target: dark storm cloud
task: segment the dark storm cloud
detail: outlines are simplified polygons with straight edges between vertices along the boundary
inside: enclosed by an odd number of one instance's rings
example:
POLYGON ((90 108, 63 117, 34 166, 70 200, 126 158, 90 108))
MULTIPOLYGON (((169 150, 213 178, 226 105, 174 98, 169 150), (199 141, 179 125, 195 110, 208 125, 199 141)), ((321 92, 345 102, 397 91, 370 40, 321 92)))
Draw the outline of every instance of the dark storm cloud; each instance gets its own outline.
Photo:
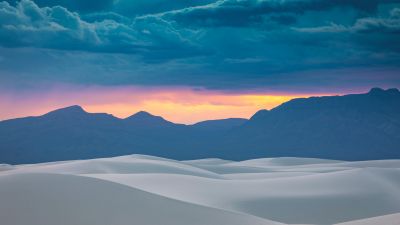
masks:
MULTIPOLYGON (((337 18, 333 17, 329 25, 315 26, 310 18, 306 26, 295 23, 305 12, 327 10, 336 7, 350 7, 362 11, 376 11, 380 1, 374 0, 367 3, 358 1, 326 0, 279 1, 275 0, 266 1, 256 0, 221 0, 207 5, 190 7, 158 14, 152 14, 130 18, 111 11, 103 12, 102 11, 80 14, 61 6, 41 7, 31 0, 23 0, 13 5, 4 2, 0 3, 0 19, 2 23, 0 30, 0 45, 7 47, 21 47, 21 46, 117 53, 139 54, 147 57, 170 58, 190 56, 197 56, 214 53, 229 52, 236 49, 225 49, 224 44, 213 34, 218 33, 224 36, 219 30, 224 31, 223 27, 238 26, 235 30, 229 31, 231 40, 236 40, 237 50, 246 53, 253 44, 257 49, 262 49, 275 41, 276 37, 287 36, 284 40, 289 42, 283 44, 307 45, 307 42, 319 45, 322 35, 316 33, 325 32, 346 32, 355 31, 359 33, 377 32, 398 33, 399 21, 397 8, 392 9, 390 16, 382 17, 372 14, 367 17, 353 18, 352 26, 336 23, 337 18), (205 28, 204 25, 221 27, 223 28, 205 28), (282 30, 273 34, 274 29, 282 30), (247 37, 243 38, 243 33, 247 33, 247 37), (191 27, 198 24, 202 27, 191 27), (184 26, 190 22, 190 26, 184 26)), ((99 5, 122 4, 120 0, 97 4, 99 5)), ((246 56, 246 58, 261 57, 257 56, 246 56)), ((230 58, 230 54, 221 59, 230 58)))
POLYGON ((400 8, 396 8, 391 11, 390 16, 391 17, 385 18, 364 18, 357 20, 357 21, 351 29, 357 32, 376 33, 376 32, 391 33, 400 34, 400 8))
POLYGON ((347 35, 353 43, 353 47, 359 46, 363 46, 367 49, 371 49, 375 52, 379 52, 388 54, 391 53, 398 53, 400 50, 400 8, 393 8, 386 17, 371 17, 359 18, 352 24, 348 26, 332 23, 325 26, 301 28, 294 28, 298 31, 316 35, 321 34, 330 34, 334 37, 337 36, 341 37, 347 35))
MULTIPOLYGON (((157 13, 162 12, 194 6, 202 5, 214 2, 211 0, 180 0, 176 1, 164 0, 33 0, 39 7, 54 6, 61 6, 71 11, 74 11, 82 13, 103 12, 107 12, 111 11, 128 17, 133 17, 138 15, 142 15, 152 13, 157 13)), ((21 0, 7 0, 11 4, 15 5, 21 0)))
POLYGON ((327 26, 317 27, 301 28, 296 29, 301 32, 317 33, 330 32, 334 33, 337 32, 346 32, 369 33, 382 33, 382 35, 392 34, 396 34, 400 33, 400 8, 395 8, 390 11, 389 17, 371 17, 361 18, 357 19, 355 23, 351 26, 346 26, 332 23, 327 26))
POLYGON ((166 0, 119 0, 114 2, 114 6, 112 10, 120 14, 130 17, 138 15, 142 15, 149 14, 159 13, 167 11, 180 9, 194 6, 198 6, 208 4, 213 2, 215 0, 180 0, 176 1, 166 0))
POLYGON ((391 3, 400 2, 397 0, 388 1, 376 0, 363 1, 355 0, 304 0, 298 1, 264 0, 249 0, 245 1, 239 0, 220 0, 207 5, 186 8, 165 13, 164 15, 174 20, 187 24, 202 26, 245 26, 252 23, 261 23, 266 20, 274 20, 283 24, 294 23, 294 15, 298 15, 308 11, 315 11, 328 10, 337 7, 342 7, 353 8, 365 12, 370 12, 375 10, 380 3, 391 3))
MULTIPOLYGON (((349 80, 353 83, 362 79, 361 75, 354 75, 357 68, 369 68, 373 71, 390 71, 390 77, 382 78, 387 83, 399 83, 400 59, 400 0, 371 0, 367 1, 351 0, 202 0, 198 1, 132 0, 69 1, 65 0, 20 0, 0 3, 0 82, 15 83, 25 79, 33 82, 42 80, 51 81, 104 84, 190 85, 221 89, 254 88, 267 86, 294 85, 304 86, 325 85, 329 82, 349 80), (350 71, 335 74, 331 71, 350 71), (36 58, 34 63, 30 63, 29 58, 36 58), (306 71, 318 71, 322 73, 319 77, 316 72, 306 71)), ((368 79, 374 76, 369 72, 368 79)))
MULTIPOLYGON (((114 4, 115 0, 83 0, 85 1, 77 0, 37 0, 33 1, 40 7, 53 6, 61 6, 65 8, 67 8, 72 11, 86 12, 90 12, 108 10, 112 8, 114 4)), ((18 4, 19 0, 7 0, 10 4, 14 5, 18 4)))
POLYGON ((2 23, 0 30, 0 45, 7 47, 35 47, 55 49, 78 50, 99 52, 122 53, 151 55, 157 59, 157 54, 164 54, 174 57, 187 54, 192 54, 196 52, 196 48, 188 38, 192 33, 186 29, 179 32, 173 28, 169 22, 157 17, 153 17, 144 19, 130 20, 118 15, 114 13, 93 15, 92 22, 84 21, 79 14, 60 6, 46 7, 41 8, 33 2, 28 0, 22 0, 15 6, 10 5, 6 2, 0 2, 0 19, 2 23))

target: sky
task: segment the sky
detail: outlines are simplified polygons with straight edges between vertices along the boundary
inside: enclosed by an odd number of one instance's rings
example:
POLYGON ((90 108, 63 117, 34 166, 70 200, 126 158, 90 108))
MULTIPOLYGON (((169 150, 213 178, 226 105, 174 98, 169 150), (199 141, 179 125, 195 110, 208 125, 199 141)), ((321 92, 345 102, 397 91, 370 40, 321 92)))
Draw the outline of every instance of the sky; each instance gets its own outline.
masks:
POLYGON ((56 108, 79 104, 88 112, 106 112, 122 118, 141 110, 145 110, 175 122, 184 123, 194 123, 201 120, 234 117, 249 117, 260 109, 270 109, 292 98, 365 92, 373 87, 400 88, 400 0, 174 0, 19 0, 0 1, 0 120, 32 115, 40 115, 56 108))

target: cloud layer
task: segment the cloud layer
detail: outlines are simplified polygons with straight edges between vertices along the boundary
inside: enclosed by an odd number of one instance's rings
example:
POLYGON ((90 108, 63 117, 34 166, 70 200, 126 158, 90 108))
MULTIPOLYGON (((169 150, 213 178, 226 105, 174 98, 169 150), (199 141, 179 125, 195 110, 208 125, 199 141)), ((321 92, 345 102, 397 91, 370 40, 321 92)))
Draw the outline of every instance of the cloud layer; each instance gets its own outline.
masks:
POLYGON ((153 0, 143 1, 115 0, 85 1, 12 0, 0 2, 0 84, 18 86, 26 83, 45 82, 65 82, 110 85, 123 84, 146 85, 185 85, 228 90, 255 88, 273 89, 298 87, 319 89, 332 86, 332 82, 349 87, 353 86, 400 85, 400 1, 386 0, 359 1, 353 0, 223 0, 179 1, 153 0))

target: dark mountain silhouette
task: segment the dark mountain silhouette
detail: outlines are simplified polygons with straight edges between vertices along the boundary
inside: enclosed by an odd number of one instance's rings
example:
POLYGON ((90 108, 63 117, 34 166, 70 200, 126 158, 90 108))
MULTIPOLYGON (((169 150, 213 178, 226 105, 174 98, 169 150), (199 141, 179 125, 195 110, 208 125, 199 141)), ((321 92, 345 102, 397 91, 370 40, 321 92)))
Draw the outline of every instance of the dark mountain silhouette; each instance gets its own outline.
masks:
POLYGON ((156 155, 175 158, 188 158, 192 157, 194 149, 198 150, 211 140, 215 140, 220 133, 230 129, 239 123, 229 120, 215 121, 201 125, 190 125, 176 124, 159 117, 142 111, 124 119, 120 119, 106 113, 88 113, 79 106, 71 106, 50 112, 42 116, 13 119, 0 122, 0 163, 21 163, 44 162, 49 161, 113 156, 136 153, 156 155))
POLYGON ((225 130, 234 128, 242 125, 249 120, 241 118, 240 118, 227 118, 229 119, 212 120, 208 120, 196 123, 191 126, 198 128, 199 129, 216 131, 221 130, 225 130))
POLYGON ((176 159, 189 159, 209 157, 216 157, 235 160, 262 157, 297 156, 352 160, 362 160, 400 158, 400 92, 396 89, 385 90, 374 87, 369 93, 340 96, 317 97, 294 99, 271 110, 259 110, 250 120, 240 119, 230 119, 206 121, 191 125, 176 124, 145 112, 139 112, 125 119, 120 119, 106 113, 87 113, 79 106, 73 106, 53 111, 41 116, 8 120, 0 122, 0 163, 27 163, 115 156, 134 153, 154 155, 176 159))
POLYGON ((163 118, 159 116, 155 116, 149 113, 144 111, 141 111, 137 113, 130 116, 123 120, 130 125, 135 126, 139 126, 145 128, 153 128, 157 127, 159 128, 166 127, 170 127, 176 125, 178 125, 166 120, 163 118))
POLYGON ((375 87, 368 94, 357 94, 342 96, 316 97, 295 99, 285 103, 271 110, 262 110, 258 112, 240 129, 233 131, 230 137, 222 144, 233 146, 229 151, 232 158, 258 157, 262 151, 268 156, 291 156, 314 157, 353 160, 362 160, 400 157, 400 92, 396 89, 383 90, 375 87))

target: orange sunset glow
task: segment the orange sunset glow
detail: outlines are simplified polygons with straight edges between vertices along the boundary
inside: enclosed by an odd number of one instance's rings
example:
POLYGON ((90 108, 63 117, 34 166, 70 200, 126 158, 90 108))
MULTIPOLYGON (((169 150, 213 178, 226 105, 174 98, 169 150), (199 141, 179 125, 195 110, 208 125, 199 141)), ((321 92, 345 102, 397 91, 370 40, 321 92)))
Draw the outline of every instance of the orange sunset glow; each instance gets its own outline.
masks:
POLYGON ((199 95, 193 95, 189 103, 182 99, 177 98, 175 101, 160 99, 153 99, 145 100, 139 104, 133 105, 125 102, 119 103, 120 102, 104 104, 83 105, 85 109, 90 112, 107 112, 119 117, 123 118, 128 116, 135 112, 142 110, 149 112, 153 114, 162 116, 166 119, 178 123, 191 124, 203 120, 229 118, 233 117, 248 118, 261 108, 270 109, 284 102, 294 98, 294 96, 279 96, 257 95, 209 95, 205 96, 199 95))
POLYGON ((89 112, 103 112, 108 113, 120 118, 125 118, 139 111, 146 111, 159 116, 176 123, 192 124, 204 120, 227 118, 249 118, 256 112, 261 109, 271 109, 291 99, 301 97, 307 97, 310 95, 302 94, 262 93, 228 93, 206 90, 200 90, 182 87, 170 88, 149 87, 147 88, 130 86, 120 87, 110 87, 94 86, 86 87, 64 86, 59 86, 37 91, 33 91, 29 94, 8 92, 2 93, 0 99, 0 107, 6 110, 1 110, 0 115, 1 120, 20 117, 41 115, 55 109, 65 107, 72 105, 79 105, 89 112))

